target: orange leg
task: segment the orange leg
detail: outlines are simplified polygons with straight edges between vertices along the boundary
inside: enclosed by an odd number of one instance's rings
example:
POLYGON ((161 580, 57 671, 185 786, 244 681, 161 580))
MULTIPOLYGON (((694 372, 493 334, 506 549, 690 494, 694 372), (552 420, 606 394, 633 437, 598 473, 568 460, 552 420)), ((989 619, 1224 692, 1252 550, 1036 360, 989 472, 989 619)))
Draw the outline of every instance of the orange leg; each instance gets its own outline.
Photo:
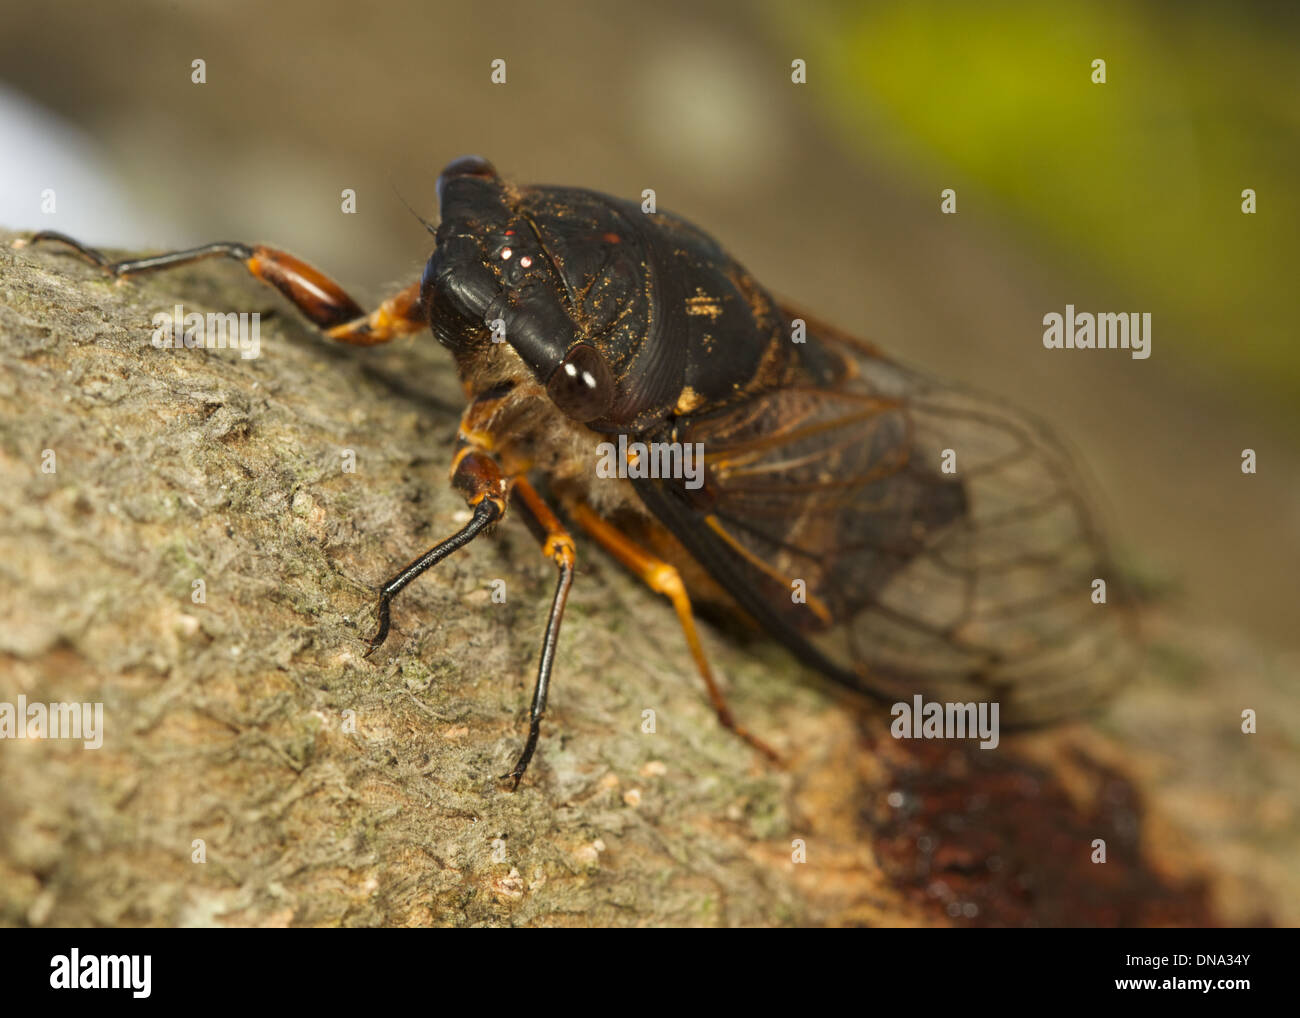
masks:
POLYGON ((286 252, 262 245, 252 246, 234 242, 218 242, 195 248, 135 259, 112 262, 100 252, 56 231, 40 231, 26 243, 58 242, 69 246, 90 262, 118 279, 181 266, 213 257, 226 257, 241 261, 253 276, 283 293, 305 317, 335 340, 356 345, 375 345, 423 328, 426 324, 419 302, 420 283, 413 284, 381 304, 378 310, 369 315, 335 282, 307 263, 286 252))
POLYGON ((580 526, 617 559, 653 590, 667 597, 672 603, 698 670, 706 685, 711 702, 721 723, 772 760, 779 761, 779 756, 770 746, 737 724, 714 678, 697 631, 688 594, 676 568, 647 552, 585 505, 580 503, 572 509, 572 516, 580 526))

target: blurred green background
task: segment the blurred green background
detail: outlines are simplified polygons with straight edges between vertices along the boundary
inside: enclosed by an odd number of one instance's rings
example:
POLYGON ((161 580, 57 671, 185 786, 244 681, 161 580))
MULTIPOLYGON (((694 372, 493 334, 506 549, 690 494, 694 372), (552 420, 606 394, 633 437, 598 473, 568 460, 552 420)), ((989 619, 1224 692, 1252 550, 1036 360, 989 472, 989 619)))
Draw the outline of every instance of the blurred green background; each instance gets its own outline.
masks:
POLYGON ((155 2, 75 3, 0 4, 0 222, 15 228, 55 227, 100 243, 143 250, 217 239, 268 240, 325 267, 367 304, 419 274, 430 239, 396 194, 432 217, 437 170, 456 155, 479 151, 519 180, 582 185, 629 197, 653 186, 661 203, 714 233, 771 288, 922 368, 984 389, 1052 419, 1088 462, 1124 563, 1164 586, 1204 625, 1243 628, 1294 665, 1300 648, 1295 606, 1300 548, 1300 358, 1292 304, 1299 249, 1295 184, 1300 177, 1300 23, 1292 9, 1276 4, 1100 3, 555 3, 155 2), (1083 310, 1152 312, 1153 356, 1141 362, 1120 351, 1044 351, 1041 317, 1069 303, 1083 310), (940 190, 957 191, 958 215, 940 215, 940 190), (1256 448, 1260 473, 1241 475, 1240 453, 1256 448), (358 215, 340 213, 341 189, 357 190, 358 215), (1258 213, 1241 214, 1242 189, 1257 191, 1258 213), (506 60, 507 84, 491 84, 490 62, 506 60), (193 59, 207 61, 207 84, 190 83, 193 59), (793 59, 807 61, 807 84, 790 82, 793 59), (55 215, 40 212, 41 190, 58 193, 55 215), (1106 84, 1092 83, 1092 60, 1106 60, 1106 84))
POLYGON ((782 18, 783 30, 802 37, 833 80, 829 106, 843 130, 869 153, 880 153, 910 179, 935 191, 961 180, 1059 255, 1075 255, 1128 286, 1139 306, 1178 315, 1163 347, 1207 378, 1225 374, 1225 389, 1273 403, 1282 427, 1300 425, 1300 345, 1292 306, 1300 262, 1300 62, 1295 5, 1035 3, 942 4, 940 3, 830 4, 815 19, 782 18), (1106 61, 1106 84, 1085 88, 1094 59, 1106 61), (1256 191, 1257 214, 1242 214, 1242 191, 1256 191))

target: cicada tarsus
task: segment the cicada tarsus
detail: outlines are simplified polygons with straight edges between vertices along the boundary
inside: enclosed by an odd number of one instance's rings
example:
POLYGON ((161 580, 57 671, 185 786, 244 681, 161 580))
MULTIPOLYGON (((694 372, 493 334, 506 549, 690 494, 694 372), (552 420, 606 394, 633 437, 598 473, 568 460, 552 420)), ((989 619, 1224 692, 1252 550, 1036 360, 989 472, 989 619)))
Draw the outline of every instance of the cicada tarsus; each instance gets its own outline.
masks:
POLYGON ((1070 457, 1046 427, 994 401, 925 377, 808 314, 777 301, 710 236, 680 218, 586 189, 511 184, 479 157, 451 162, 438 179, 440 222, 423 276, 368 314, 328 277, 283 250, 231 241, 117 263, 61 234, 45 232, 31 239, 66 243, 116 277, 125 277, 217 256, 236 258, 257 278, 277 288, 330 339, 374 345, 427 327, 455 359, 467 401, 450 476, 473 510, 469 524, 407 565, 380 589, 371 653, 388 635, 391 601, 412 579, 501 520, 512 503, 529 521, 558 577, 540 658, 526 744, 506 779, 517 786, 536 748, 575 560, 572 522, 672 603, 721 722, 770 755, 768 746, 734 721, 713 677, 695 626, 692 600, 738 612, 784 644, 800 661, 847 687, 897 702, 921 693, 941 701, 997 701, 1004 724, 1044 722, 1091 706, 1126 675, 1130 644, 1124 612, 1093 602, 1094 583, 1114 577, 1070 457), (612 477, 598 450, 612 448, 623 457, 612 477), (689 478, 680 468, 692 448, 705 454, 689 478))

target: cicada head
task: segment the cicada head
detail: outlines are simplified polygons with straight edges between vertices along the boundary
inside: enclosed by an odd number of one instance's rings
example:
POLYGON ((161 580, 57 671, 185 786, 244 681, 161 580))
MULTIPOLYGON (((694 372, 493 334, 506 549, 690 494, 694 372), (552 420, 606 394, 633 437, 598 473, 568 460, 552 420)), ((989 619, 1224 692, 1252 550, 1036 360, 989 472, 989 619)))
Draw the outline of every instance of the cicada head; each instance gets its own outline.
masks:
POLYGON ((558 408, 570 417, 584 423, 608 417, 616 401, 617 387, 608 364, 574 321, 567 282, 547 254, 518 191, 503 181, 485 159, 471 156, 456 160, 442 172, 437 186, 442 216, 437 233, 437 246, 424 271, 421 298, 435 336, 463 362, 480 354, 494 341, 507 343, 558 408))
POLYGON ((422 300, 435 336, 455 354, 464 372, 468 364, 491 362, 499 371, 504 361, 485 355, 493 341, 505 343, 561 412, 597 431, 644 431, 678 411, 719 405, 762 378, 759 368, 778 369, 785 359, 779 340, 783 323, 770 297, 709 236, 667 212, 648 215, 635 203, 568 187, 519 187, 503 181, 486 159, 466 156, 448 165, 438 181, 442 217, 435 250, 423 275, 422 300))

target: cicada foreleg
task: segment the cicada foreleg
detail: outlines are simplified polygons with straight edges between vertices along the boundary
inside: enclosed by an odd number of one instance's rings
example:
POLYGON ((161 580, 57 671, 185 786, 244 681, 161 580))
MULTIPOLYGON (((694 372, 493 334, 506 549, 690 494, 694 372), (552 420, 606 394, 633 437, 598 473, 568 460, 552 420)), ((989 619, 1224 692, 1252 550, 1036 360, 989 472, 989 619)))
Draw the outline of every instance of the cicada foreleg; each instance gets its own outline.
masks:
POLYGON ((453 552, 463 547, 504 516, 509 484, 494 459, 487 453, 467 445, 461 448, 454 459, 451 474, 452 485, 464 494, 473 512, 471 520, 459 531, 439 543, 411 562, 380 588, 377 610, 378 629, 369 642, 367 657, 385 641, 389 631, 392 599, 412 581, 453 552))
POLYGON ((248 245, 236 242, 217 242, 198 247, 134 259, 111 261, 101 252, 57 231, 40 231, 27 240, 27 244, 62 243, 117 279, 174 268, 219 256, 240 261, 254 278, 279 290, 308 319, 331 339, 354 345, 376 345, 416 331, 428 324, 420 304, 420 282, 413 283, 382 303, 377 310, 367 314, 341 286, 309 264, 284 251, 263 245, 248 245))

